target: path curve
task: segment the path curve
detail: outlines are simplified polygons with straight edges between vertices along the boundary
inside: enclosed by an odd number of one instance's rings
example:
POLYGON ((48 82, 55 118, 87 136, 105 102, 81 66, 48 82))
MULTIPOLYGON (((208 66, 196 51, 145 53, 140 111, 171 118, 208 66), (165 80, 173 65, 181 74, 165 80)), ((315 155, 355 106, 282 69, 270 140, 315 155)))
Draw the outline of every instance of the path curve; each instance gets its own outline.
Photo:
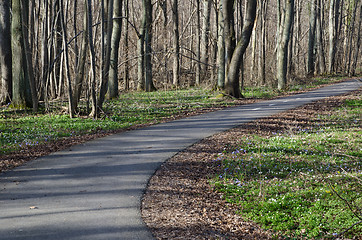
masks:
POLYGON ((154 239, 141 218, 140 209, 141 198, 150 178, 158 167, 166 160, 187 147, 204 138, 259 118, 268 116, 331 96, 344 94, 362 87, 362 83, 356 79, 348 81, 305 93, 273 100, 224 109, 220 111, 214 112, 114 135, 72 147, 67 150, 57 152, 30 162, 23 166, 0 175, 0 240, 59 239, 84 239, 89 240, 98 239, 154 239))

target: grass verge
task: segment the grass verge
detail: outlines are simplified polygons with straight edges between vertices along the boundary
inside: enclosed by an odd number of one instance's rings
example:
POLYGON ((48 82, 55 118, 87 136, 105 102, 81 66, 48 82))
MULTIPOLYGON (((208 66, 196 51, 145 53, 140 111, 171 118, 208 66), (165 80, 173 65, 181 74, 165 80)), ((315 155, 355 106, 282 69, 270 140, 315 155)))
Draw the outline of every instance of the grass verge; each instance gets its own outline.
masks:
POLYGON ((215 177, 212 182, 216 190, 222 193, 226 201, 240 206, 240 214, 246 218, 260 224, 263 228, 275 230, 277 238, 294 239, 309 238, 333 238, 342 233, 348 237, 362 237, 362 224, 354 224, 360 222, 362 217, 362 129, 361 125, 362 107, 362 101, 360 97, 347 101, 330 115, 320 115, 311 126, 305 128, 291 129, 285 132, 274 133, 269 136, 249 135, 248 139, 241 139, 239 146, 233 147, 234 151, 220 153, 217 159, 222 170, 220 175, 215 177))

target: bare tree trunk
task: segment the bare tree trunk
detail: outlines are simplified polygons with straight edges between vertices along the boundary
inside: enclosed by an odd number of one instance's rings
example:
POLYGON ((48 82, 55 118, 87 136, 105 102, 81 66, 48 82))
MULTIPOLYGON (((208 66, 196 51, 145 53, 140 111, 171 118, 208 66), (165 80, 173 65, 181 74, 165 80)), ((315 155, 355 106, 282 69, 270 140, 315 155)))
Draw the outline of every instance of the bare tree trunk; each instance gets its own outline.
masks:
POLYGON ((210 25, 211 5, 212 1, 210 0, 203 0, 203 14, 202 16, 203 22, 201 34, 201 71, 204 76, 207 72, 208 54, 209 45, 210 25))
POLYGON ((236 46, 236 40, 234 26, 235 25, 234 18, 234 6, 233 1, 227 0, 222 0, 223 2, 223 6, 224 26, 225 48, 225 52, 226 56, 225 55, 226 73, 226 77, 228 73, 228 71, 229 65, 234 51, 236 46))
POLYGON ((88 22, 87 20, 88 36, 88 40, 91 59, 91 63, 92 75, 90 87, 92 104, 92 111, 90 115, 94 118, 97 118, 98 112, 97 104, 96 91, 96 63, 95 59, 96 59, 93 41, 93 37, 92 20, 93 19, 92 14, 92 0, 85 0, 85 3, 87 7, 87 12, 86 10, 88 22))
POLYGON ((179 78, 180 66, 180 52, 179 33, 179 23, 178 4, 178 0, 173 0, 172 12, 173 22, 173 40, 174 54, 173 73, 173 85, 175 86, 179 86, 180 82, 179 78))
POLYGON ((266 44, 267 46, 266 40, 267 42, 266 35, 266 22, 267 8, 268 4, 267 0, 260 0, 260 2, 261 14, 260 12, 261 21, 260 25, 261 31, 259 42, 260 47, 259 62, 259 76, 261 80, 261 84, 264 85, 266 84, 266 44))
POLYGON ((11 35, 12 41, 11 39, 12 47, 11 45, 12 53, 12 72, 13 88, 12 93, 13 91, 12 107, 18 109, 26 109, 26 98, 25 94, 26 84, 26 78, 24 70, 25 70, 26 66, 24 59, 23 38, 22 27, 21 4, 21 0, 12 0, 12 16, 11 31, 11 35))
POLYGON ((0 104, 5 103, 10 103, 12 96, 12 58, 11 47, 11 20, 10 13, 11 5, 10 1, 6 0, 0 0, 0 26, 2 26, 0 29, 0 78, 1 78, 0 104))
POLYGON ((293 23, 294 1, 295 0, 286 0, 285 5, 285 15, 282 21, 281 27, 281 31, 282 33, 280 36, 280 41, 277 54, 277 71, 278 89, 281 90, 286 88, 287 80, 287 74, 288 52, 288 48, 290 36, 291 28, 293 23))
POLYGON ((122 4, 123 4, 122 0, 114 0, 113 29, 112 37, 111 42, 111 49, 110 64, 108 88, 108 96, 110 99, 119 97, 118 96, 118 64, 120 41, 121 37, 122 25, 122 4))
POLYGON ((217 56, 218 76, 218 81, 217 86, 219 89, 223 89, 225 85, 225 45, 224 26, 223 5, 223 1, 219 0, 218 21, 218 26, 219 24, 218 31, 218 52, 217 56))
POLYGON ((152 5, 151 0, 143 0, 144 5, 145 23, 145 36, 144 40, 145 54, 144 53, 145 58, 144 63, 145 61, 145 89, 148 93, 155 90, 152 79, 152 26, 152 5))
POLYGON ((74 110, 73 106, 73 102, 72 89, 70 72, 69 61, 69 52, 68 48, 67 31, 65 23, 64 10, 63 11, 64 5, 63 0, 60 0, 60 18, 63 34, 62 32, 63 40, 64 53, 65 69, 68 87, 68 96, 69 110, 69 114, 70 118, 73 118, 74 110))
POLYGON ((362 2, 361 2, 359 10, 360 12, 358 28, 356 42, 356 48, 354 52, 354 58, 352 64, 350 73, 352 77, 353 76, 356 74, 356 70, 358 61, 359 53, 361 48, 361 44, 362 26, 362 2))
POLYGON ((111 43, 112 36, 113 22, 113 16, 114 0, 109 0, 108 5, 107 14, 108 12, 107 19, 107 30, 106 39, 105 52, 105 56, 104 63, 102 63, 103 68, 102 69, 102 76, 99 94, 98 103, 98 108, 102 109, 103 101, 104 103, 106 92, 107 94, 108 86, 109 72, 110 68, 111 52, 112 48, 111 43))
POLYGON ((326 63, 324 46, 323 39, 323 27, 322 25, 324 21, 323 20, 323 15, 321 14, 324 14, 323 7, 325 5, 322 5, 321 0, 318 0, 317 15, 316 38, 317 42, 318 58, 319 73, 325 73, 326 71, 326 63))
POLYGON ((341 0, 330 0, 329 19, 329 72, 330 74, 334 72, 335 70, 335 65, 336 47, 338 27, 339 8, 339 1, 341 0))
POLYGON ((308 57, 307 72, 307 76, 311 77, 312 76, 314 75, 315 67, 315 56, 314 52, 315 48, 316 31, 317 9, 316 11, 317 0, 312 0, 310 8, 309 34, 308 49, 308 57))
POLYGON ((349 28, 349 32, 348 43, 347 47, 346 52, 345 64, 347 65, 346 69, 346 73, 350 76, 351 76, 351 68, 352 56, 352 52, 354 49, 353 42, 353 38, 355 34, 355 23, 358 7, 358 1, 354 1, 354 5, 352 5, 353 2, 349 3, 351 4, 352 17, 350 21, 349 28))
POLYGON ((196 78, 195 83, 198 87, 200 85, 201 81, 201 63, 200 65, 201 59, 201 30, 200 11, 200 0, 196 0, 196 4, 197 12, 196 17, 197 17, 196 36, 196 78))
MULTIPOLYGON (((129 0, 125 0, 124 3, 125 20, 124 25, 124 56, 128 56, 129 50, 129 33, 128 35, 129 25, 128 21, 129 15, 129 0)), ((125 90, 128 91, 130 87, 130 83, 129 68, 129 62, 127 58, 124 64, 124 87, 125 90)))
POLYGON ((246 4, 246 12, 245 21, 242 32, 241 37, 233 53, 228 69, 228 73, 225 84, 225 93, 232 96, 236 98, 241 98, 242 96, 240 89, 239 81, 240 73, 240 69, 242 65, 243 59, 244 54, 249 44, 256 16, 257 0, 248 0, 246 4))
POLYGON ((78 61, 76 73, 75 84, 73 100, 73 105, 74 109, 77 109, 78 103, 80 99, 82 88, 82 87, 84 80, 85 66, 87 57, 88 47, 89 49, 88 42, 88 29, 87 25, 88 21, 88 15, 89 14, 85 13, 83 18, 83 24, 84 28, 82 37, 82 41, 81 45, 80 54, 78 61))

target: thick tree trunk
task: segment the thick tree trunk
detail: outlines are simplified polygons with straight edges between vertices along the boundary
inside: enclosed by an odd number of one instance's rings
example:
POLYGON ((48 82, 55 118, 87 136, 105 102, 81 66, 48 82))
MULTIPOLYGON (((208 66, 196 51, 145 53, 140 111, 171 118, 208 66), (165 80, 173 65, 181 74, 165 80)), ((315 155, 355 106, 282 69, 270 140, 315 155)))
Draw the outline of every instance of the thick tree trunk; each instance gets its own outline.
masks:
POLYGON ((175 86, 179 86, 180 82, 179 78, 180 68, 180 52, 179 33, 179 23, 178 4, 178 0, 173 0, 172 10, 173 24, 173 45, 174 49, 173 76, 173 85, 175 86))
POLYGON ((201 33, 201 71, 204 76, 207 72, 208 60, 209 53, 208 55, 209 45, 210 25, 211 5, 212 1, 210 0, 203 0, 203 12, 202 16, 203 22, 201 33))
POLYGON ((257 0, 248 0, 246 4, 246 14, 245 21, 242 32, 240 41, 239 40, 231 59, 225 84, 225 93, 232 96, 236 98, 241 98, 242 96, 239 83, 240 69, 241 68, 244 54, 250 42, 250 39, 255 21, 256 16, 257 0))
MULTIPOLYGON (((234 6, 233 1, 227 0, 222 0, 223 2, 223 6, 224 26, 225 46, 225 54, 226 54, 225 58, 227 69, 229 65, 231 60, 231 58, 233 53, 236 45, 236 41, 234 25, 235 25, 234 18, 234 6)), ((227 71, 226 74, 227 76, 227 71)))
POLYGON ((362 31, 362 2, 360 3, 360 7, 359 9, 360 13, 358 27, 356 42, 356 48, 354 51, 354 56, 351 68, 350 75, 353 76, 356 74, 356 70, 359 56, 359 54, 361 47, 362 37, 361 39, 362 31))
POLYGON ((286 0, 285 5, 285 15, 283 19, 282 18, 281 31, 280 40, 277 53, 277 71, 278 89, 281 90, 285 89, 287 84, 287 74, 288 52, 288 48, 290 37, 291 28, 293 23, 294 4, 294 0, 286 0))
POLYGON ((24 70, 25 70, 26 66, 24 59, 23 40, 22 26, 21 5, 21 0, 12 0, 12 14, 11 35, 12 43, 11 47, 12 51, 12 77, 13 83, 12 88, 13 86, 12 93, 13 91, 12 107, 18 109, 26 109, 26 98, 25 94, 26 86, 26 78, 24 70))
POLYGON ((117 98, 119 94, 118 93, 118 63, 120 43, 122 27, 122 7, 123 1, 121 0, 114 0, 114 4, 113 25, 113 30, 111 42, 111 46, 110 67, 109 71, 108 90, 108 98, 110 99, 117 98))
POLYGON ((2 26, 0 29, 0 77, 1 81, 0 86, 1 84, 0 95, 0 104, 7 103, 11 102, 12 94, 12 58, 11 47, 11 20, 10 13, 11 5, 10 1, 6 0, 0 0, 0 26, 2 26))
POLYGON ((315 56, 314 52, 315 48, 316 31, 317 9, 316 11, 317 0, 312 0, 310 7, 309 35, 308 48, 308 57, 307 72, 307 76, 311 77, 312 76, 314 75, 315 67, 315 56))
POLYGON ((145 88, 146 92, 150 92, 156 90, 156 89, 153 84, 152 78, 152 5, 151 0, 143 0, 144 5, 145 23, 145 35, 144 42, 145 52, 144 56, 145 60, 144 59, 145 65, 145 88))

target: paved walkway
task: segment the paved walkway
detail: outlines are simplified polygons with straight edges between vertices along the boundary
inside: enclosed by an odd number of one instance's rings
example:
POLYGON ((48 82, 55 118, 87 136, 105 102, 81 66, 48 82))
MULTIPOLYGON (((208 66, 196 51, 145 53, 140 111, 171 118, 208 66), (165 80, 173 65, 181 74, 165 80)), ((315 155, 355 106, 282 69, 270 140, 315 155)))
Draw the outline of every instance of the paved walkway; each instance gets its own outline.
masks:
POLYGON ((339 95, 357 89, 362 86, 361 82, 354 80, 323 88, 315 91, 284 98, 231 108, 211 113, 205 114, 107 137, 76 146, 64 151, 58 152, 36 160, 5 174, 0 175, 0 239, 10 240, 33 239, 78 239, 108 239, 152 239, 153 237, 141 219, 140 210, 140 201, 148 180, 159 166, 166 160, 181 150, 204 138, 252 120, 274 114, 333 95, 339 95))

